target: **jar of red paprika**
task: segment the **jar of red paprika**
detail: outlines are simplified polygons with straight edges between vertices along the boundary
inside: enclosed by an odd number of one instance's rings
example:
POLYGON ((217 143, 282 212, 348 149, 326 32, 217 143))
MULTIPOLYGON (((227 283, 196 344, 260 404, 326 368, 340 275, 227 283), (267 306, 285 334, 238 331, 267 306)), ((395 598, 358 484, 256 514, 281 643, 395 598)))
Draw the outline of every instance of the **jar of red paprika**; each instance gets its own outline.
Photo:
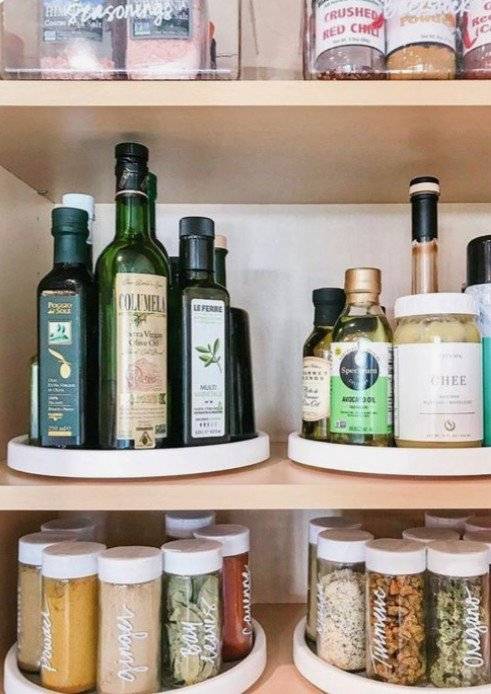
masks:
POLYGON ((253 645, 253 632, 251 594, 251 579, 249 563, 250 535, 249 529, 240 525, 222 524, 209 527, 194 533, 196 538, 217 541, 222 544, 223 558, 223 609, 224 613, 223 636, 223 661, 233 661, 243 658, 249 654, 253 645))

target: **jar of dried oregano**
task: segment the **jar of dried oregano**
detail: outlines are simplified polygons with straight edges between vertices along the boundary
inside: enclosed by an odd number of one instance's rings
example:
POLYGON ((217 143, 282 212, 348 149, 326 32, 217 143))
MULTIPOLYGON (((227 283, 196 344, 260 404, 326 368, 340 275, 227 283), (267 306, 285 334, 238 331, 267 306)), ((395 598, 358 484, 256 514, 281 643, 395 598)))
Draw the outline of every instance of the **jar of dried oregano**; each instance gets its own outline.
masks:
POLYGON ((176 688, 197 684, 219 674, 222 661, 222 610, 221 577, 223 564, 222 553, 222 546, 219 542, 204 540, 180 540, 165 544, 162 549, 164 577, 163 590, 163 681, 166 688, 176 688))
POLYGON ((365 643, 366 639, 365 616, 365 563, 366 543, 374 539, 372 534, 361 530, 327 530, 318 535, 317 554, 317 655, 330 664, 346 671, 355 672, 365 668, 366 654, 365 643))
POLYGON ((424 545, 409 540, 381 539, 368 543, 366 550, 367 586, 367 674, 373 679, 399 685, 417 685, 423 681, 426 673, 425 584, 426 551, 424 545))
POLYGON ((428 670, 430 684, 440 688, 450 688, 471 687, 490 683, 489 600, 489 549, 484 543, 467 541, 434 542, 428 547, 429 601, 428 631, 429 635, 428 670))

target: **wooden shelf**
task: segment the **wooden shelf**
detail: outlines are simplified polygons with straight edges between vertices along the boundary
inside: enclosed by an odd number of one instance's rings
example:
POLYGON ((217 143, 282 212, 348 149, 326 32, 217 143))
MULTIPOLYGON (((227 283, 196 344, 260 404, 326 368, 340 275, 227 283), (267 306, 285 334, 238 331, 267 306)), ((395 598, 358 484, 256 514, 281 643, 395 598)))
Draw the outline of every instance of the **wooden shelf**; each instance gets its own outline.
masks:
POLYGON ((140 139, 152 148, 151 168, 159 175, 163 203, 390 203, 407 201, 407 180, 426 171, 444 178, 444 202, 491 202, 491 171, 480 164, 491 156, 491 81, 376 82, 27 82, 0 81, 0 164, 35 189, 57 201, 68 188, 96 194, 99 203, 113 200, 113 145, 124 138, 140 139))
POLYGON ((0 467, 0 510, 36 510, 40 511, 69 510, 153 510, 206 509, 212 507, 218 510, 249 509, 360 509, 491 508, 491 478, 465 478, 425 479, 386 477, 322 471, 294 464, 286 458, 286 447, 275 445, 271 460, 252 468, 216 474, 159 480, 131 481, 66 480, 31 476, 9 471, 5 464, 0 467))

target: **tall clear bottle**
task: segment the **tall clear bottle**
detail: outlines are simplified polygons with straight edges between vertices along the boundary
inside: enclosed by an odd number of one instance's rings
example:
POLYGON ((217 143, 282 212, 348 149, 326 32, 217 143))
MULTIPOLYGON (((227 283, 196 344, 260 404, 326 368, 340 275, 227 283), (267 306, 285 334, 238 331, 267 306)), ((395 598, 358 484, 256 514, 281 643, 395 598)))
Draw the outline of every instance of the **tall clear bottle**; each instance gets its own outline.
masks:
POLYGON ((100 406, 99 413, 101 447, 107 449, 160 448, 166 446, 168 435, 167 338, 167 295, 169 279, 169 267, 166 259, 150 237, 148 218, 148 202, 146 188, 148 149, 142 145, 134 143, 122 143, 116 147, 116 237, 99 258, 96 271, 99 291, 100 406))
POLYGON ((331 384, 331 417, 330 421, 331 441, 337 443, 385 447, 393 444, 393 362, 392 331, 379 302, 381 290, 381 271, 374 268, 347 269, 345 280, 347 304, 334 329, 331 348, 332 359, 331 384))
POLYGON ((412 294, 438 293, 438 202, 440 194, 440 187, 439 180, 434 177, 419 177, 413 179, 410 184, 410 198, 412 206, 412 294))

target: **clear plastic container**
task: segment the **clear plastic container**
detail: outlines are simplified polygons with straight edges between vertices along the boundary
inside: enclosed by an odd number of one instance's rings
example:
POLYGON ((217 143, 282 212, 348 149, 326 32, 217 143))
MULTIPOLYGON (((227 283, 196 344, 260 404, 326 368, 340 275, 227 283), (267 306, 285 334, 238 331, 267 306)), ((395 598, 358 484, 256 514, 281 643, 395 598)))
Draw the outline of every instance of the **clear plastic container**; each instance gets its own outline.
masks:
POLYGON ((355 672, 363 670, 366 662, 365 593, 366 576, 365 571, 365 563, 366 543, 374 539, 372 534, 361 530, 328 530, 319 534, 317 548, 317 594, 318 598, 316 647, 318 656, 330 664, 346 671, 355 672))
POLYGON ((211 526, 215 524, 216 515, 214 511, 180 511, 176 512, 169 512, 165 514, 165 535, 167 540, 194 539, 194 533, 211 526))
POLYGON ((68 0, 4 0, 4 43, 2 71, 5 78, 54 79, 151 79, 155 80, 180 79, 238 79, 240 67, 240 0, 155 0, 143 3, 139 0, 117 0, 113 3, 106 0, 81 0, 75 3, 68 0))
POLYGON ((426 672, 425 582, 426 550, 421 543, 408 540, 381 539, 368 543, 366 550, 367 588, 367 673, 370 678, 392 684, 412 686, 423 683, 426 672))
POLYGON ((462 535, 465 530, 465 525, 471 514, 465 511, 447 511, 433 510, 425 512, 425 526, 438 528, 439 527, 453 529, 462 535))
POLYGON ((487 531, 491 530, 491 515, 474 515, 468 517, 465 523, 465 529, 466 533, 471 532, 487 531))
POLYGON ((441 688, 473 687, 490 683, 489 622, 489 551, 487 546, 481 543, 466 541, 435 542, 428 547, 429 594, 428 635, 428 678, 431 685, 441 688))
POLYGON ((456 531, 449 528, 429 527, 415 527, 404 530, 402 534, 403 539, 415 541, 427 545, 434 541, 459 540, 461 535, 456 531))

